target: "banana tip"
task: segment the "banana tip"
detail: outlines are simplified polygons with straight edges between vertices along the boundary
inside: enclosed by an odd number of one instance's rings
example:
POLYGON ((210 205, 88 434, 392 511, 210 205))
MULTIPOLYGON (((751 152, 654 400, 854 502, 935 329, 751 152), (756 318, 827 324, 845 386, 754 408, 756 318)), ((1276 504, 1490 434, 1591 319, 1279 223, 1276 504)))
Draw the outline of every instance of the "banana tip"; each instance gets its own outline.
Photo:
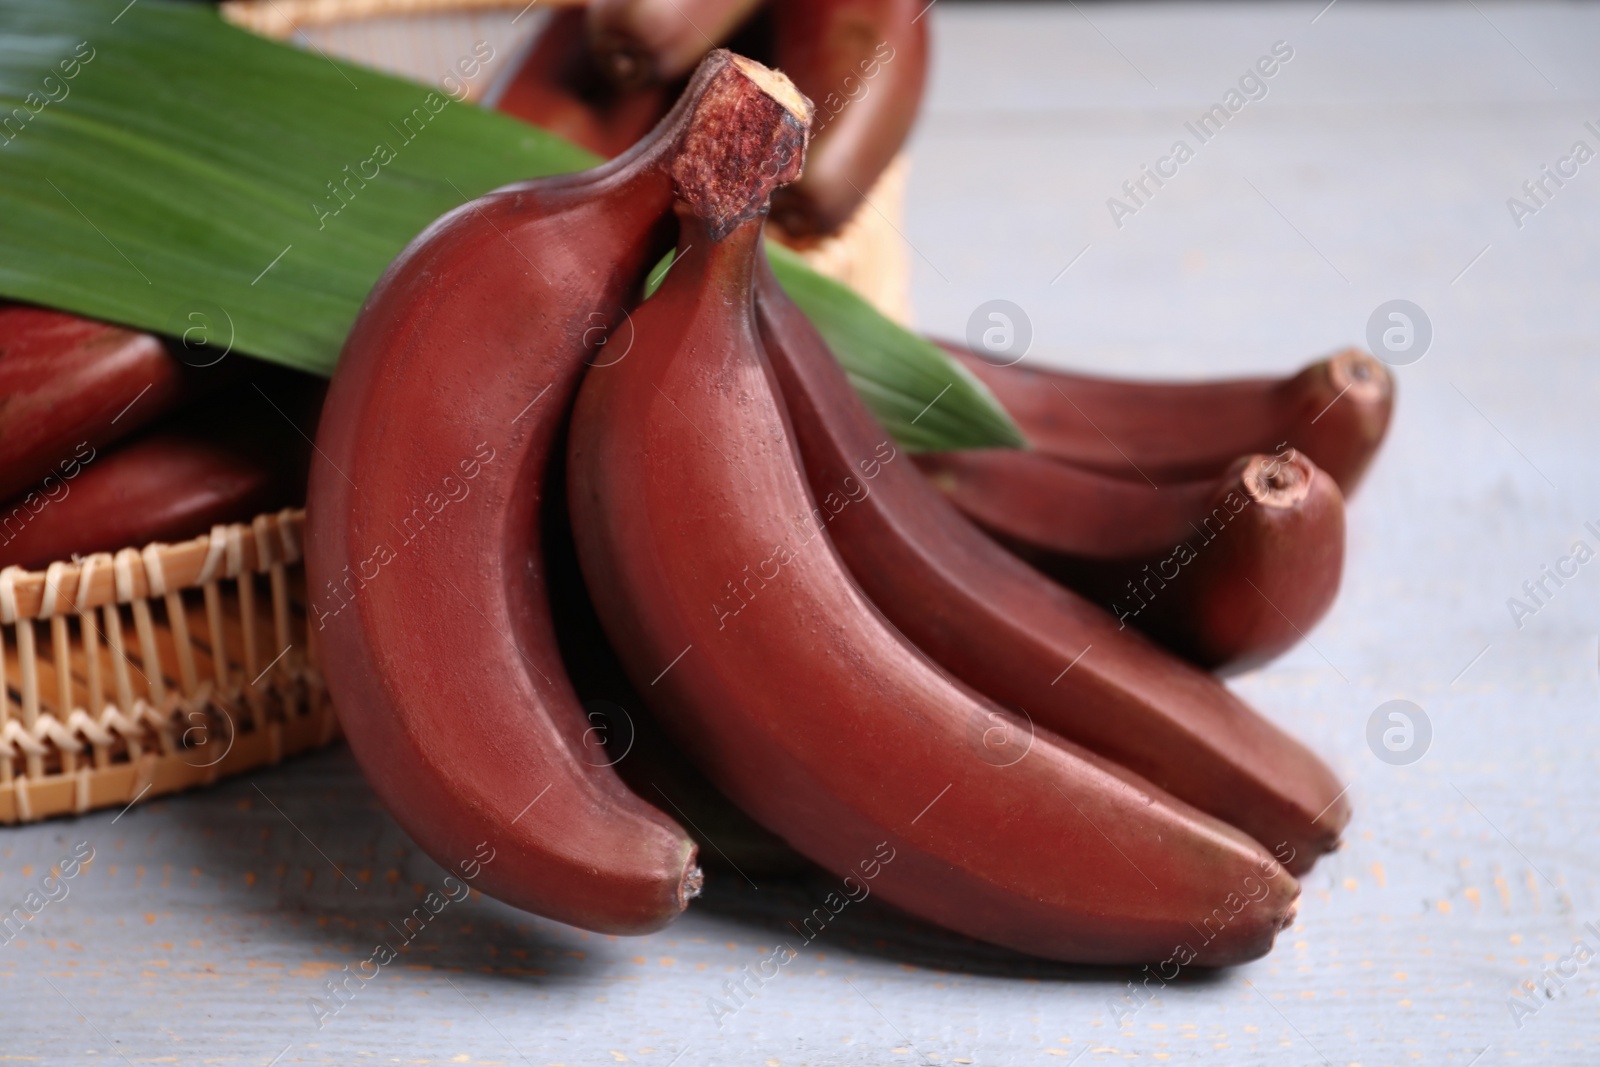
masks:
POLYGON ((1378 403, 1386 399, 1391 392, 1393 383, 1392 376, 1384 364, 1368 353, 1358 348, 1348 348, 1330 358, 1328 368, 1329 382, 1337 394, 1359 403, 1378 403))
POLYGON ((1247 495, 1257 503, 1265 506, 1286 509, 1296 506, 1309 494, 1315 469, 1298 450, 1290 450, 1286 456, 1254 455, 1247 461, 1241 475, 1241 481, 1247 495))
POLYGON ((685 908, 690 901, 701 895, 704 885, 704 874, 702 868, 696 864, 691 864, 685 872, 679 891, 680 905, 685 908))

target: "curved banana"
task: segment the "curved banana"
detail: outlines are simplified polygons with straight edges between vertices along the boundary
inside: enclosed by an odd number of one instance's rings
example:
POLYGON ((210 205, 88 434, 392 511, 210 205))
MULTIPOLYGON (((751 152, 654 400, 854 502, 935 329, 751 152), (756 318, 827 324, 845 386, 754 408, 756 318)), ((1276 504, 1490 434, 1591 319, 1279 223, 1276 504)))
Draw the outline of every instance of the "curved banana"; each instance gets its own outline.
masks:
POLYGON ((539 126, 606 158, 617 156, 650 131, 673 101, 668 86, 653 83, 629 89, 620 87, 605 76, 589 50, 585 7, 560 8, 549 15, 498 102, 496 109, 539 126))
POLYGON ((761 0, 591 0, 587 8, 587 22, 592 50, 603 69, 619 86, 638 87, 654 82, 668 82, 688 72, 714 45, 725 41, 759 4, 761 0))
POLYGON ((1345 349, 1286 378, 1245 378, 1185 383, 1122 380, 1020 366, 999 366, 958 345, 939 342, 989 386, 1037 450, 1081 466, 1132 480, 1154 479, 1158 483, 1220 476, 1241 455, 1278 452, 1286 445, 1308 455, 1349 496, 1367 470, 1386 433, 1393 410, 1395 387, 1393 377, 1382 363, 1359 349, 1345 349))
MULTIPOLYGON (((762 340, 779 384, 813 494, 826 508, 828 532, 856 581, 894 625, 940 665, 1001 705, 1024 709, 1030 720, 1131 769, 1187 802, 1244 830, 1269 847, 1287 846, 1290 871, 1302 874, 1321 854, 1335 847, 1351 813, 1340 782, 1312 752, 1244 704, 1215 678, 1166 652, 1013 556, 958 513, 893 445, 857 395, 817 332, 764 266, 758 270, 758 314, 762 340)), ((992 759, 1007 760, 1028 740, 1000 729, 983 734, 992 759)))
POLYGON ((635 313, 636 342, 627 359, 587 374, 573 414, 568 457, 569 500, 580 563, 601 618, 632 678, 672 730, 694 739, 693 751, 717 786, 802 853, 843 876, 875 872, 874 889, 896 905, 951 929, 1038 956, 1093 962, 1148 961, 1185 951, 1189 960, 1221 965, 1261 955, 1291 914, 1299 886, 1258 843, 1121 768, 1042 731, 1024 757, 1004 767, 985 759, 972 739, 1008 714, 946 677, 887 624, 852 581, 818 521, 755 327, 752 286, 762 221, 736 196, 715 196, 679 204, 679 255, 662 288, 635 313), (1210 934, 1205 920, 1219 913, 1225 921, 1210 934))
POLYGON ((771 6, 773 63, 817 104, 812 144, 802 177, 774 194, 771 218, 790 235, 800 239, 833 233, 849 220, 905 142, 919 110, 928 64, 929 38, 926 0, 775 0, 771 6))
POLYGON ((985 449, 917 455, 915 461, 964 513, 1040 569, 1204 667, 1240 671, 1263 663, 1300 641, 1333 605, 1342 575, 1345 535, 1343 496, 1334 480, 1295 450, 1241 458, 1219 478, 1156 487, 1073 466, 1037 451, 985 449))
POLYGON ((48 480, 74 477, 82 465, 92 462, 97 451, 211 389, 234 379, 244 361, 240 356, 205 369, 185 366, 157 337, 59 311, 9 303, 0 309, 0 500, 31 489, 41 493, 54 489, 48 480))
POLYGON ((513 905, 592 930, 631 934, 656 929, 677 915, 700 887, 694 845, 675 823, 628 791, 610 768, 584 758, 587 721, 562 668, 551 623, 539 533, 540 507, 550 463, 559 461, 562 422, 584 366, 627 344, 626 306, 635 301, 645 273, 664 250, 669 207, 679 189, 729 178, 722 164, 727 143, 758 140, 775 126, 766 70, 718 51, 707 58, 676 110, 631 152, 589 172, 507 186, 436 220, 390 267, 368 299, 349 338, 326 400, 308 501, 308 589, 329 686, 355 754, 388 809, 429 854, 445 865, 481 861, 480 889, 513 905))
POLYGON ((256 376, 279 409, 275 411, 252 386, 238 387, 107 449, 31 503, 26 496, 0 504, 0 565, 42 569, 51 562, 160 541, 181 541, 217 523, 246 522, 258 514, 304 503, 310 444, 305 434, 314 431, 323 382, 284 368, 266 367, 256 376))

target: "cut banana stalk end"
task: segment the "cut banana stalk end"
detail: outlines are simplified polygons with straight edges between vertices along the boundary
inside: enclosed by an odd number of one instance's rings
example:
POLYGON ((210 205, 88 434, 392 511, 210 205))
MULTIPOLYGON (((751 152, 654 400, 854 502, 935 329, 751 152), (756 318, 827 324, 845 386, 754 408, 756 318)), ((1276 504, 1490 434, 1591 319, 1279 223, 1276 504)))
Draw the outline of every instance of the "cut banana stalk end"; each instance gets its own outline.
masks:
POLYGON ((784 74, 721 49, 710 54, 701 69, 713 71, 671 170, 680 199, 707 225, 711 241, 719 241, 741 223, 765 211, 773 190, 798 178, 803 166, 812 112, 811 104, 784 74))
POLYGON ((789 77, 781 71, 773 69, 741 55, 732 54, 732 63, 770 97, 780 103, 800 121, 809 127, 813 113, 813 103, 800 92, 789 77))

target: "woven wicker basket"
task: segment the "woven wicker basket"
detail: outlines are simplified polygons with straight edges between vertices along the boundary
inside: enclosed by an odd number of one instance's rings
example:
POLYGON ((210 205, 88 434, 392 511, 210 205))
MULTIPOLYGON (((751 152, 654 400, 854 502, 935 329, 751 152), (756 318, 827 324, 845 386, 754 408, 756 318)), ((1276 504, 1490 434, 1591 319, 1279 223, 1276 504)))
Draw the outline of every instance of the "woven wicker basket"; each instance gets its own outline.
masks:
POLYGON ((9 823, 132 803, 217 780, 329 742, 339 733, 322 684, 313 632, 306 626, 304 576, 300 550, 303 511, 287 510, 242 524, 215 527, 207 537, 52 564, 44 573, 8 568, 0 573, 0 820, 9 823))

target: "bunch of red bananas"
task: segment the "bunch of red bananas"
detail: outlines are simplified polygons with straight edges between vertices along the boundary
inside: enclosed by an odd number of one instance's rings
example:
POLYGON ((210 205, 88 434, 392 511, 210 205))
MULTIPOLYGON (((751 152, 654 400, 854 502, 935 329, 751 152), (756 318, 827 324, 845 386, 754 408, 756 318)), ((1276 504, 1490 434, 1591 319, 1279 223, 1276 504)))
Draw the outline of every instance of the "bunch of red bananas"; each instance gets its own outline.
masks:
POLYGON ((0 304, 0 565, 40 569, 59 559, 198 535, 213 524, 240 521, 303 501, 314 429, 325 386, 315 378, 234 355, 215 359, 217 346, 185 345, 52 310, 0 304))
POLYGON ((774 193, 770 215, 792 239, 831 234, 847 221, 899 150, 913 123, 921 98, 928 57, 926 0, 591 0, 587 7, 559 8, 548 18, 498 104, 500 109, 552 131, 605 157, 616 156, 647 134, 680 94, 691 70, 716 43, 782 70, 815 105, 811 142, 804 174, 774 193))
POLYGON ((1213 638, 1234 660, 1267 654, 1278 638, 1228 582, 1243 577, 1304 624, 1324 606, 1340 570, 1341 495, 1307 452, 1353 480, 1383 434, 1388 383, 1367 360, 1346 354, 1286 382, 1158 388, 1060 377, 1056 384, 1123 448, 1114 449, 1061 413, 1031 378, 974 364, 1018 416, 1035 450, 907 457, 872 419, 821 339, 766 268, 761 231, 773 196, 801 175, 813 107, 785 76, 723 50, 704 59, 675 106, 634 148, 590 172, 503 187, 438 219, 387 268, 349 336, 323 410, 307 505, 311 623, 323 643, 326 680, 355 754, 384 803, 423 848, 446 866, 493 849, 477 885, 511 904, 596 931, 639 934, 670 922, 702 886, 695 841, 651 801, 686 775, 656 725, 724 797, 803 856, 842 876, 873 868, 875 892, 908 912, 975 938, 1058 960, 1228 964, 1262 955, 1295 912, 1299 875, 1336 844, 1350 813, 1338 780, 1310 751, 1242 703, 1219 680, 1004 549, 939 492, 1048 566, 1110 583, 1167 548, 1181 517, 1203 526, 1221 499, 1227 522, 1148 606, 1190 595, 1206 614, 1172 608, 1173 626, 1213 638), (600 746, 584 697, 648 705, 630 753, 600 746), (677 258, 654 296, 642 298, 647 271, 674 247, 677 258), (1168 489, 1118 477, 1124 458, 1153 479, 1198 478, 1168 489), (1050 495, 1079 514, 1049 520, 1050 495))
POLYGON ((1032 446, 1031 450, 997 449, 919 455, 915 461, 964 514, 1040 569, 1203 667, 1232 672, 1258 665, 1299 641, 1332 605, 1341 577, 1345 536, 1343 495, 1355 488, 1385 435, 1393 406, 1393 381, 1382 364, 1364 351, 1347 349, 1286 379, 1236 379, 1187 384, 1134 383, 988 362, 970 352, 946 345, 1010 411, 1032 446))

